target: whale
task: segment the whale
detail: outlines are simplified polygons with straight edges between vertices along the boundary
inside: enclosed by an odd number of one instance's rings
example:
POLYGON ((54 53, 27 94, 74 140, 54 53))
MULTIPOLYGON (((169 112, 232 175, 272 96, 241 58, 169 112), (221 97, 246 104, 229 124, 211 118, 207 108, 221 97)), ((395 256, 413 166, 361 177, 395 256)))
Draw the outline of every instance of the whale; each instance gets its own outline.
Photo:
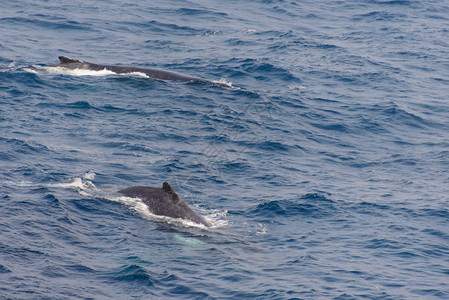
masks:
POLYGON ((120 190, 117 192, 131 198, 138 198, 144 202, 147 205, 150 212, 155 215, 191 221, 197 224, 203 225, 207 227, 211 227, 211 224, 203 218, 197 214, 184 202, 181 199, 169 183, 163 182, 162 188, 143 186, 134 186, 120 190))
POLYGON ((65 56, 58 56, 60 63, 46 66, 49 67, 59 67, 74 70, 78 69, 82 70, 101 71, 106 70, 118 74, 144 74, 149 78, 167 81, 172 81, 195 82, 217 85, 224 87, 232 87, 231 84, 212 81, 197 77, 187 75, 171 71, 152 68, 147 68, 131 66, 109 65, 96 64, 77 59, 75 59, 65 56))

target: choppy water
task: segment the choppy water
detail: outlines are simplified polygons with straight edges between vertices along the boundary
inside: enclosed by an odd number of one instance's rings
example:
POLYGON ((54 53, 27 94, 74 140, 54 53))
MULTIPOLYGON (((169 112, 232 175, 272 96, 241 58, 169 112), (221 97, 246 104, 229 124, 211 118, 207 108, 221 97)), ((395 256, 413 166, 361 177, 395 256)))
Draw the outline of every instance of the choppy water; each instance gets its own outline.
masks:
POLYGON ((182 298, 187 299, 318 299, 448 299, 449 295, 449 1, 426 0, 406 1, 169 1, 69 1, 19 1, 0 3, 0 298, 19 299, 67 298, 120 299, 182 298), (203 84, 160 81, 133 76, 31 72, 29 67, 55 64, 59 54, 97 63, 162 68, 212 80, 232 82, 235 90, 203 84), (140 201, 117 197, 114 191, 133 185, 159 186, 168 180, 189 205, 215 225, 209 229, 151 216, 140 201))

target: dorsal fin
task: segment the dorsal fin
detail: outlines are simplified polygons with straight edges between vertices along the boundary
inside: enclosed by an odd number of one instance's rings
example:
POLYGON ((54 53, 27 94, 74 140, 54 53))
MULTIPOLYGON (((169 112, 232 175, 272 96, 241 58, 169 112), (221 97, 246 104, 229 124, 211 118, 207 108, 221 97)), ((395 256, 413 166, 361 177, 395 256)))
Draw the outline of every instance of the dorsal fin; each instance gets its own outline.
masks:
POLYGON ((80 63, 84 61, 82 61, 77 59, 73 59, 65 56, 60 56, 58 57, 61 63, 61 64, 74 63, 80 63))
POLYGON ((168 182, 163 182, 163 184, 162 189, 167 192, 169 193, 173 193, 175 192, 174 190, 168 182))
POLYGON ((162 188, 164 191, 173 195, 173 200, 175 204, 179 204, 181 201, 180 197, 178 195, 168 182, 164 182, 162 188))

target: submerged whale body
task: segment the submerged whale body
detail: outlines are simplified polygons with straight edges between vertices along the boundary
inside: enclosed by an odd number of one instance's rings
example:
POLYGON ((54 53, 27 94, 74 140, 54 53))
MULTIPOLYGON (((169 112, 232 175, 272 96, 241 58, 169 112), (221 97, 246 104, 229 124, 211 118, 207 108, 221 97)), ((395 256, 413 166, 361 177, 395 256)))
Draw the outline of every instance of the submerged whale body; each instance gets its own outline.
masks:
POLYGON ((231 85, 229 84, 219 82, 215 82, 200 78, 182 74, 170 71, 151 68, 147 68, 128 66, 122 66, 104 65, 91 63, 76 59, 74 59, 64 56, 59 56, 60 63, 58 64, 47 66, 50 67, 60 67, 69 69, 73 70, 78 69, 84 70, 99 71, 107 70, 113 72, 117 74, 125 74, 140 73, 144 74, 150 78, 158 79, 163 80, 171 80, 189 82, 199 82, 219 85, 225 87, 231 87, 231 85))
POLYGON ((162 188, 149 187, 145 186, 138 186, 130 187, 117 192, 129 197, 141 199, 148 207, 152 214, 187 220, 207 226, 211 226, 208 222, 198 215, 183 202, 178 195, 170 185, 170 184, 164 181, 162 188))

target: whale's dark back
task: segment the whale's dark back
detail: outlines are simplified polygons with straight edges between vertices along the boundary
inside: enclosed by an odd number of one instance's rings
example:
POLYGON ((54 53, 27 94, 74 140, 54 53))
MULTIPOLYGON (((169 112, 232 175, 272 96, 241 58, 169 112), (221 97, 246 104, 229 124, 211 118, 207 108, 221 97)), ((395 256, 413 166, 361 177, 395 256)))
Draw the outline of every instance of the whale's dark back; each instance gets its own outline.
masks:
POLYGON ((218 85, 225 87, 231 87, 227 83, 214 82, 204 79, 175 72, 166 70, 162 70, 153 68, 146 68, 130 66, 122 66, 106 65, 91 63, 76 59, 64 56, 59 56, 60 64, 55 65, 51 65, 51 67, 62 67, 70 69, 84 69, 98 71, 104 70, 108 70, 118 74, 142 73, 151 78, 163 80, 171 80, 189 82, 200 82, 218 85))
POLYGON ((187 220, 189 220, 199 224, 210 226, 210 224, 188 207, 180 198, 171 186, 165 181, 162 188, 158 188, 145 186, 137 186, 131 187, 118 191, 120 193, 129 197, 141 199, 148 207, 152 214, 187 220))

